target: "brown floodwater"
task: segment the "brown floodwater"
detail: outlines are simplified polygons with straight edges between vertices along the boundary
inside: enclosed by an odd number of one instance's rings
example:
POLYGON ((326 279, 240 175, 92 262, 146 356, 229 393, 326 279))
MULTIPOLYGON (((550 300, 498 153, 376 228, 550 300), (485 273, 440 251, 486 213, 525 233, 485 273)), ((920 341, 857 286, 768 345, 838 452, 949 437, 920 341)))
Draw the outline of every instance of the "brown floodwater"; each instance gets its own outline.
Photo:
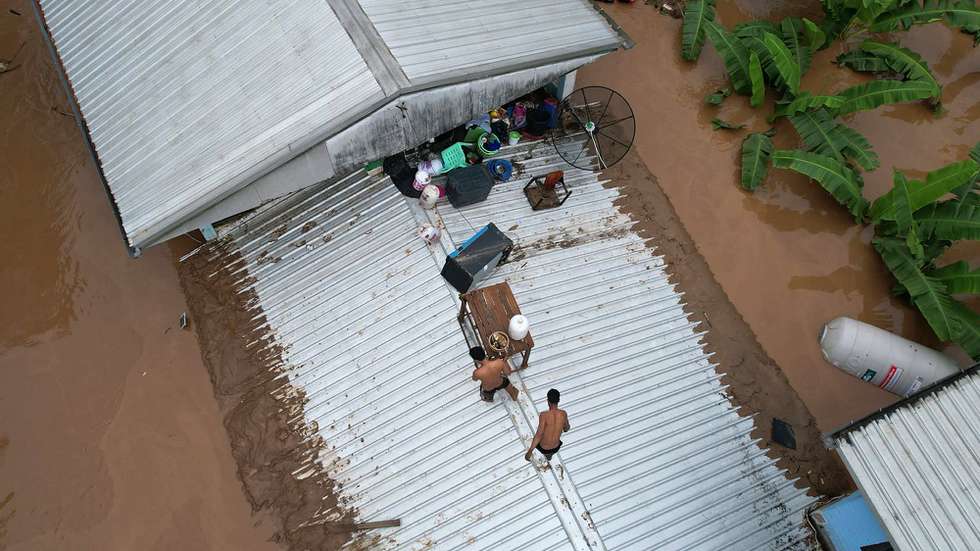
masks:
POLYGON ((168 247, 154 248, 138 261, 128 258, 108 201, 70 110, 27 0, 0 2, 0 58, 13 60, 14 69, 0 75, 0 371, 0 550, 273 549, 271 523, 253 516, 245 500, 209 380, 193 333, 178 328, 178 317, 186 308, 168 247))
MULTIPOLYGON (((765 130, 773 99, 755 111, 742 96, 729 97, 720 108, 705 106, 703 96, 727 84, 722 61, 707 43, 698 63, 687 63, 679 57, 680 21, 659 14, 654 7, 638 3, 602 6, 638 44, 634 49, 609 55, 579 72, 577 85, 604 85, 616 89, 630 101, 638 122, 634 148, 658 180, 723 289, 750 326, 768 355, 780 366, 823 430, 827 432, 893 401, 896 397, 837 370, 822 359, 816 337, 823 323, 838 316, 851 316, 935 347, 942 348, 917 312, 889 294, 893 280, 870 245, 873 229, 855 224, 850 215, 816 184, 794 173, 772 170, 765 184, 753 194, 738 187, 738 157, 744 132, 712 132, 712 117, 749 125, 749 131, 765 130)), ((972 48, 971 37, 934 23, 897 35, 902 44, 922 54, 942 84, 944 112, 938 117, 922 104, 893 105, 847 117, 846 122, 868 137, 881 159, 880 169, 864 174, 866 195, 870 200, 890 189, 893 167, 915 176, 967 156, 969 148, 980 140, 980 50, 972 48)), ((754 18, 776 19, 789 15, 820 16, 817 2, 743 1, 718 3, 718 20, 727 26, 754 18)), ((867 78, 830 64, 843 48, 839 43, 816 55, 801 87, 816 92, 835 91, 867 78)), ((980 260, 980 247, 973 243, 955 246, 942 260, 980 260)), ((795 147, 797 137, 786 121, 777 123, 776 148, 795 147)), ((944 349, 965 362, 965 355, 953 346, 944 349)))

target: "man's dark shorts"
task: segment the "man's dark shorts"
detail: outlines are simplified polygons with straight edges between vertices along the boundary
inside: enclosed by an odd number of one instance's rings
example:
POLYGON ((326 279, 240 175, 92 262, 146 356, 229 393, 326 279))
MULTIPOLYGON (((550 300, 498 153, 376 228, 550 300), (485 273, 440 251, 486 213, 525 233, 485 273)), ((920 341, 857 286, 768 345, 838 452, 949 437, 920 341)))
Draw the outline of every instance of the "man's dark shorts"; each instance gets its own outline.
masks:
POLYGON ((481 384, 480 391, 480 395, 482 400, 489 402, 493 401, 495 392, 507 388, 510 384, 510 380, 506 377, 502 377, 502 381, 501 385, 497 388, 488 391, 483 389, 481 384))
POLYGON ((561 447, 563 443, 560 440, 558 444, 554 449, 543 449, 540 443, 536 446, 536 449, 545 456, 546 460, 550 460, 553 455, 558 452, 561 447))

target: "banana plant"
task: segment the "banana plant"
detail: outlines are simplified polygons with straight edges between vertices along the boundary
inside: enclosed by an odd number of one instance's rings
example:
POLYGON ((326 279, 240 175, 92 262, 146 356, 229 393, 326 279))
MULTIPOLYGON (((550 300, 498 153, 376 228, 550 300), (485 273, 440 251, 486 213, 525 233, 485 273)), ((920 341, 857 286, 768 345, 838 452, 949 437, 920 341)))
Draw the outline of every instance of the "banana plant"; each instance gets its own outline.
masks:
POLYGON ((904 75, 909 80, 921 81, 929 84, 933 90, 932 95, 937 98, 941 96, 941 85, 920 55, 895 43, 884 43, 866 39, 859 48, 863 51, 883 59, 891 69, 904 75))
POLYGON ((980 294, 980 268, 972 269, 966 261, 963 260, 926 272, 926 275, 943 284, 951 295, 961 294, 980 294))
POLYGON ((960 316, 954 310, 954 300, 943 283, 922 272, 920 262, 910 250, 903 239, 880 237, 873 239, 872 244, 883 260, 888 269, 908 294, 912 302, 922 314, 939 339, 946 341, 952 340, 961 330, 960 316))
MULTIPOLYGON (((980 169, 980 165, 972 159, 967 159, 962 161, 952 163, 934 171, 928 173, 925 181, 914 181, 910 183, 910 205, 913 213, 932 203, 966 183, 972 182, 980 169)), ((872 205, 869 213, 873 222, 876 223, 881 220, 896 220, 894 189, 875 201, 872 205)))
POLYGON ((697 60, 702 50, 706 34, 707 24, 715 19, 714 0, 693 0, 686 3, 683 15, 683 20, 681 38, 682 43, 681 52, 684 59, 690 61, 697 60))
POLYGON ((766 177, 769 160, 773 151, 773 145, 770 132, 763 133, 751 133, 743 140, 741 148, 741 184, 743 188, 751 191, 757 188, 766 177))
POLYGON ((859 174, 842 161, 825 155, 799 150, 778 150, 773 153, 771 158, 774 167, 792 170, 803 174, 816 181, 853 215, 857 222, 863 221, 868 208, 868 203, 862 194, 863 182, 859 174))
POLYGON ((875 170, 880 164, 879 158, 866 138, 855 130, 836 121, 827 109, 816 109, 816 110, 800 112, 789 117, 791 123, 801 138, 808 151, 833 157, 839 161, 844 162, 849 158, 866 170, 875 170))
POLYGON ((837 94, 843 99, 843 103, 836 110, 836 115, 843 115, 859 111, 875 109, 886 104, 917 101, 937 97, 937 91, 930 83, 922 81, 877 80, 845 89, 837 94))

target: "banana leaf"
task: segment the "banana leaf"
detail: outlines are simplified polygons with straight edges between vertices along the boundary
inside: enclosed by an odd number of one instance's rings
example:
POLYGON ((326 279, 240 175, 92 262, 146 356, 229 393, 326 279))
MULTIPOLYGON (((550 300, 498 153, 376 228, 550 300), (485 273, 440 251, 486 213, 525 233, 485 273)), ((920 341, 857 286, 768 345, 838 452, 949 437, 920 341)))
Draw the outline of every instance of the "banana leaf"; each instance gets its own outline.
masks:
POLYGON ((815 23, 807 18, 801 18, 804 26, 804 33, 808 40, 809 45, 811 49, 816 50, 822 49, 827 44, 825 32, 815 23))
POLYGON ((712 105, 719 105, 732 93, 731 89, 726 87, 726 88, 719 89, 705 97, 705 103, 712 105))
POLYGON ((793 95, 797 94, 801 75, 799 66, 793 61, 793 57, 789 50, 779 37, 774 34, 755 27, 747 27, 738 35, 738 39, 750 50, 757 54, 769 82, 780 88, 785 88, 793 95))
MULTIPOLYGON (((972 158, 962 161, 950 164, 935 171, 928 173, 925 182, 912 181, 909 186, 910 206, 913 212, 917 211, 974 178, 980 167, 972 158)), ((875 201, 870 210, 870 216, 875 223, 881 220, 895 220, 894 189, 885 194, 875 201)))
POLYGON ((916 2, 904 8, 895 11, 882 14, 870 26, 871 32, 890 32, 900 29, 907 29, 916 24, 924 24, 944 19, 955 27, 969 28, 980 26, 980 8, 977 8, 971 0, 927 0, 921 6, 916 2))
POLYGON ((915 213, 915 220, 918 226, 920 237, 925 240, 933 239, 954 240, 980 240, 980 206, 969 201, 951 200, 927 205, 915 213))
POLYGON ((863 22, 870 24, 883 13, 895 7, 897 0, 858 0, 850 3, 857 9, 857 13, 856 17, 863 22))
POLYGON ((738 40, 721 26, 713 21, 706 21, 706 32, 709 39, 722 58, 732 84, 737 93, 751 95, 752 89, 749 74, 749 56, 748 49, 738 40))
POLYGON ((733 27, 732 32, 733 35, 739 38, 747 37, 757 33, 768 32, 775 34, 779 32, 779 29, 772 22, 765 20, 754 20, 737 24, 733 27))
POLYGON ((831 109, 839 108, 843 103, 843 98, 831 95, 813 95, 808 92, 802 92, 788 103, 777 106, 771 119, 772 120, 779 117, 793 115, 805 111, 818 109, 822 107, 827 107, 831 109))
POLYGON ((916 233, 917 229, 911 206, 911 199, 909 195, 908 181, 902 172, 895 170, 893 174, 894 186, 895 220, 897 224, 898 235, 902 236, 911 233, 916 233))
POLYGON ((706 29, 706 22, 714 20, 715 15, 714 6, 714 0, 690 0, 685 5, 681 36, 682 45, 681 52, 684 59, 691 61, 697 60, 703 47, 706 29))
POLYGON ((777 150, 772 155, 773 166, 798 172, 807 176, 816 181, 840 203, 848 209, 858 222, 862 221, 869 205, 862 195, 863 182, 858 174, 851 169, 844 163, 832 157, 798 150, 777 150))
POLYGON ((745 128, 747 126, 744 124, 734 124, 716 117, 711 120, 713 130, 740 130, 745 128))
POLYGON ((865 137, 854 129, 839 123, 836 129, 837 142, 845 144, 842 153, 847 157, 854 161, 863 169, 869 171, 876 170, 880 165, 879 157, 873 149, 871 145, 865 137))
POLYGON ((954 300, 952 311, 958 322, 958 329, 953 336, 953 340, 975 361, 980 360, 980 315, 973 311, 963 304, 954 300))
POLYGON ((840 54, 834 61, 837 65, 847 67, 858 72, 867 72, 878 73, 891 71, 891 69, 886 60, 863 50, 853 50, 840 54))
POLYGON ((969 264, 963 260, 929 271, 926 275, 944 284, 950 294, 980 294, 980 268, 971 271, 969 264))
POLYGON ((741 150, 741 186, 750 191, 754 190, 764 181, 767 171, 769 160, 773 150, 773 143, 769 136, 764 133, 751 133, 743 140, 741 150))
POLYGON ((820 30, 824 33, 827 43, 831 43, 840 37, 844 30, 848 28, 858 10, 845 7, 829 7, 825 2, 825 10, 828 16, 823 19, 819 24, 820 30))
POLYGON ((788 17, 783 19, 780 25, 780 35, 793 57, 795 63, 799 66, 801 74, 805 74, 810 66, 813 55, 813 50, 808 44, 803 42, 803 37, 805 29, 802 18, 788 17))
POLYGON ((920 270, 918 262, 903 241, 892 238, 875 238, 872 243, 886 265, 901 286, 906 289, 914 305, 918 308, 940 340, 947 341, 959 330, 959 318, 953 310, 954 302, 944 284, 927 276, 920 270))
POLYGON ((910 80, 917 80, 927 82, 933 86, 933 96, 941 97, 941 85, 932 73, 927 64, 917 53, 893 43, 883 43, 870 40, 865 40, 861 46, 861 50, 884 58, 892 69, 903 74, 910 80))
POLYGON ((844 102, 837 112, 838 116, 864 110, 871 110, 886 104, 915 101, 934 97, 935 90, 931 84, 921 81, 877 80, 845 89, 837 94, 844 98, 844 102))
POLYGON ((758 55, 753 50, 749 55, 749 74, 752 87, 752 92, 749 104, 753 107, 759 107, 764 101, 765 89, 763 70, 758 55))

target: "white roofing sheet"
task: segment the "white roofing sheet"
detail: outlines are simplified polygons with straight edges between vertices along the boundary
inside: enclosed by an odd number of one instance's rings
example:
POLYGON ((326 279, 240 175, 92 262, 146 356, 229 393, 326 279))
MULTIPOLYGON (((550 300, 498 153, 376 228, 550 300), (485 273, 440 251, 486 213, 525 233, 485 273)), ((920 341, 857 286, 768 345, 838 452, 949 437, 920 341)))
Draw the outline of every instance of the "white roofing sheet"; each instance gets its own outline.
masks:
POLYGON ((143 0, 41 0, 44 17, 73 89, 130 243, 136 244, 169 222, 230 192, 307 149, 325 133, 323 127, 381 90, 332 10, 323 0, 178 0, 163 2, 143 0))
POLYGON ((620 37, 586 0, 499 0, 491 2, 484 0, 416 0, 409 2, 394 0, 358 0, 365 12, 410 80, 415 84, 457 72, 487 71, 532 59, 539 60, 566 53, 570 47, 583 52, 619 44, 620 37))
POLYGON ((925 392, 832 436, 834 444, 861 490, 881 521, 897 551, 946 551, 980 549, 980 394, 980 368, 975 367, 953 382, 925 392))
MULTIPOLYGON (((597 12, 581 0, 516 1, 468 2, 365 2, 384 29, 380 36, 356 0, 176 0, 165 2, 145 0, 36 0, 80 110, 130 247, 140 247, 155 243, 185 222, 282 164, 316 146, 403 93, 450 82, 459 82, 614 50, 622 41, 597 12), (425 82, 405 80, 399 61, 409 75, 434 77, 425 82), (477 8, 484 14, 510 13, 515 17, 473 16, 477 8), (473 41, 472 33, 491 42, 473 41)), ((464 119, 437 125, 448 129, 464 119)))
POLYGON ((330 450, 321 461, 341 486, 342 496, 364 521, 401 518, 401 528, 378 530, 385 549, 810 549, 812 542, 803 524, 803 509, 813 501, 751 440, 752 420, 739 415, 730 403, 662 262, 630 228, 631 220, 612 205, 619 192, 603 186, 595 175, 560 164, 551 146, 541 143, 505 148, 501 156, 523 159, 524 172, 563 167, 573 195, 562 209, 532 213, 522 194, 523 177, 496 186, 487 201, 458 211, 443 203, 430 214, 397 193, 387 179, 358 175, 324 189, 304 191, 259 211, 229 236, 246 260, 239 283, 258 292, 257 316, 265 314, 276 345, 283 347, 289 381, 309 397, 302 423, 314 424, 330 450), (457 297, 438 274, 446 251, 491 220, 517 240, 513 260, 499 269, 491 282, 509 280, 524 313, 529 317, 535 342, 529 369, 511 377, 523 394, 518 404, 499 394, 495 405, 479 402, 465 343, 456 322, 457 297), (560 388, 572 427, 550 470, 542 471, 521 459, 549 387, 560 388), (414 232, 427 216, 446 227, 442 246, 427 247, 414 232))

